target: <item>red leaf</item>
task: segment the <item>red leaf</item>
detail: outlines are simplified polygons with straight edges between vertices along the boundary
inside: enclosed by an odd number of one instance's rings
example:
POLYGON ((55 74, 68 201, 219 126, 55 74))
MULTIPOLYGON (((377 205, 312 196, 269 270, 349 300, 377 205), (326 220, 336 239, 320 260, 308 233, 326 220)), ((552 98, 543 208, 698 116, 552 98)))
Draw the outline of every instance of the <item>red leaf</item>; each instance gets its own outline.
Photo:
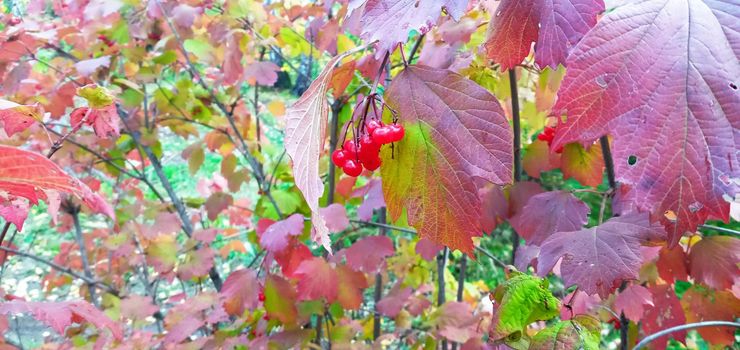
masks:
POLYGON ((46 191, 61 191, 79 198, 95 212, 102 213, 112 218, 115 217, 113 210, 100 195, 95 193, 86 185, 79 180, 68 175, 57 165, 45 157, 35 153, 8 146, 0 145, 0 190, 7 192, 11 196, 17 196, 25 198, 34 204, 38 204, 38 199, 47 199, 46 191))
POLYGON ((338 281, 338 277, 337 273, 325 259, 317 257, 309 260, 305 260, 298 268, 295 273, 299 278, 297 289, 301 300, 312 300, 325 299, 327 303, 331 303, 336 300, 338 292, 337 285, 338 281))
POLYGON ((67 327, 82 320, 86 321, 94 325, 100 329, 105 328, 109 329, 114 337, 119 340, 123 340, 123 332, 119 325, 115 323, 102 312, 89 303, 85 301, 47 302, 29 302, 16 300, 0 303, 0 314, 30 313, 40 321, 46 324, 60 334, 64 335, 67 327))
POLYGON ((252 310, 258 306, 258 288, 256 271, 247 269, 241 269, 232 272, 224 282, 222 289, 219 293, 223 301, 225 310, 232 316, 241 316, 245 310, 252 310))
POLYGON ((282 274, 288 277, 293 277, 297 269, 303 261, 313 258, 313 256, 311 252, 305 244, 298 242, 294 240, 289 244, 287 248, 275 254, 275 259, 281 267, 282 274))
POLYGON ((630 214, 613 218, 598 226, 577 231, 555 233, 543 242, 538 260, 537 273, 545 276, 562 256, 560 267, 565 286, 577 285, 583 291, 589 294, 597 293, 605 299, 621 281, 638 277, 638 270, 643 261, 640 252, 640 246, 644 243, 665 238, 661 226, 650 225, 646 215, 638 214, 630 214))
POLYGON ((24 223, 28 215, 29 209, 28 201, 19 198, 15 198, 8 200, 6 200, 0 196, 0 216, 8 222, 14 224, 18 231, 21 231, 24 223))
POLYGON ((421 66, 410 66, 396 77, 387 91, 388 104, 398 112, 400 119, 406 128, 406 134, 394 153, 388 148, 381 149, 383 188, 384 196, 391 219, 395 220, 407 211, 408 222, 418 230, 420 236, 472 255, 473 247, 472 237, 481 235, 481 203, 478 194, 478 181, 482 180, 501 185, 510 182, 512 178, 511 130, 497 99, 486 90, 472 81, 450 71, 421 66))
POLYGON ((614 304, 615 311, 619 314, 622 310, 627 318, 635 322, 639 322, 643 315, 646 306, 654 306, 652 295, 648 289, 639 285, 631 285, 619 294, 616 298, 614 304))
POLYGON ((678 280, 684 281, 688 280, 687 262, 688 260, 683 248, 679 245, 671 249, 664 247, 660 250, 656 264, 656 265, 660 278, 671 284, 678 280))
POLYGON ((485 45, 488 57, 501 64, 502 70, 510 69, 522 62, 529 54, 532 43, 536 41, 535 50, 535 61, 541 67, 549 66, 555 69, 560 64, 564 64, 570 50, 596 23, 597 15, 604 11, 604 4, 602 0, 504 0, 498 7, 491 23, 491 32, 485 45))
MULTIPOLYGON (((666 285, 660 285, 649 288, 652 294, 654 306, 647 306, 643 319, 643 331, 646 336, 668 328, 685 324, 686 320, 679 300, 673 290, 672 286, 666 285)), ((686 335, 686 331, 678 331, 666 336, 663 336, 651 342, 655 349, 664 349, 669 338, 673 338, 679 341, 684 342, 686 335)))
MULTIPOLYGON (((740 299, 736 298, 732 293, 725 291, 715 291, 705 290, 700 287, 694 286, 686 291, 682 296, 681 301, 686 317, 686 321, 690 323, 708 321, 735 321, 740 315, 740 299)), ((702 338, 714 345, 722 344, 731 347, 735 342, 735 328, 731 327, 705 327, 697 329, 702 338)))
POLYGON ((361 305, 363 301, 363 297, 362 290, 368 287, 367 279, 363 273, 354 271, 350 269, 345 265, 337 266, 337 287, 338 291, 337 295, 337 299, 344 309, 358 309, 361 305))
POLYGON ((9 101, 0 99, 0 121, 6 134, 10 137, 16 133, 24 131, 37 121, 41 121, 44 112, 40 105, 22 105, 9 101))
POLYGON ((733 284, 740 279, 740 267, 737 266, 740 259, 740 239, 730 236, 712 236, 704 238, 690 248, 689 263, 691 276, 697 280, 711 287, 719 290, 732 288, 733 284))
POLYGON ((740 129, 740 94, 731 86, 740 74, 740 41, 732 34, 740 30, 740 11, 728 3, 720 1, 694 2, 660 0, 627 3, 608 12, 574 49, 567 62, 568 69, 553 109, 555 115, 567 114, 567 121, 558 126, 552 147, 556 148, 571 142, 580 141, 587 145, 602 135, 609 134, 613 137, 613 150, 617 179, 633 188, 629 196, 639 209, 651 212, 653 220, 661 220, 668 233, 669 246, 675 246, 685 232, 694 230, 710 216, 729 221, 729 204, 721 197, 726 193, 734 196, 739 187, 729 179, 739 177, 738 138, 736 130, 740 129))
POLYGON ((415 252, 421 256, 425 260, 429 261, 433 260, 436 256, 438 252, 444 248, 444 246, 437 244, 433 241, 429 239, 425 238, 420 238, 418 242, 416 243, 415 248, 415 252))
POLYGON ((568 191, 551 191, 531 196, 526 205, 516 214, 509 221, 518 234, 526 240, 528 244, 539 245, 554 233, 578 230, 588 222, 589 207, 568 191))
POLYGON ((392 240, 386 236, 370 236, 361 239, 353 243, 350 247, 345 250, 346 254, 347 264, 353 269, 357 271, 362 271, 368 273, 376 273, 384 267, 385 258, 394 255, 394 248, 392 240))
POLYGON ((402 288, 399 281, 384 298, 379 301, 377 305, 377 309, 380 314, 389 317, 395 317, 401 310, 413 292, 413 289, 409 287, 402 288))
POLYGON ((276 253, 281 251, 288 246, 288 240, 290 236, 298 236, 303 232, 304 222, 304 217, 299 214, 294 214, 286 219, 271 224, 260 237, 260 245, 269 252, 276 253))

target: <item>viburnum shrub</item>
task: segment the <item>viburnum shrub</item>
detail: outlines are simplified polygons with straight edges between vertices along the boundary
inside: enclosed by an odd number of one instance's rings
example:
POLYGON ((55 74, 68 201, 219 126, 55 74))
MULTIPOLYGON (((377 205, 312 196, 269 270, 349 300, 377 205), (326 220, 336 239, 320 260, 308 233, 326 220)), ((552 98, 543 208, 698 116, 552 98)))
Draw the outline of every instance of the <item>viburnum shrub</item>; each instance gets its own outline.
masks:
POLYGON ((323 1, 251 0, 186 1, 31 0, 2 2, 0 13, 0 348, 189 349, 716 349, 738 347, 740 297, 740 161, 740 4, 735 0, 327 0, 323 1))

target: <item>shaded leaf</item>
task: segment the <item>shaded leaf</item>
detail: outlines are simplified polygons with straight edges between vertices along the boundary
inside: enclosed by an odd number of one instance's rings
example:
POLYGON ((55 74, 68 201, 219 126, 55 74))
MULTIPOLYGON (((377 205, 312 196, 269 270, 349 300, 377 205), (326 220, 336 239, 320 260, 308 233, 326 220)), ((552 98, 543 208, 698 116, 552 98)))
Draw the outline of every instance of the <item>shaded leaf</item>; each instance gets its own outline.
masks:
POLYGON ((44 110, 38 105, 22 105, 9 101, 0 99, 0 121, 6 134, 10 137, 16 133, 24 131, 37 121, 42 121, 44 110))
POLYGON ((617 313, 624 312, 624 315, 630 320, 638 323, 641 319, 646 306, 654 306, 652 299, 652 295, 648 289, 640 285, 631 285, 618 294, 615 300, 614 305, 615 310, 617 313))
POLYGON ((740 266, 737 265, 740 260, 740 239, 730 236, 711 236, 704 238, 691 247, 689 258, 690 273, 693 278, 711 287, 719 290, 732 288, 733 284, 740 279, 740 266))
POLYGON ((407 133, 394 150, 386 146, 381 150, 383 191, 391 220, 397 220, 405 209, 408 215, 408 222, 418 230, 420 236, 472 255, 472 237, 481 235, 481 206, 476 179, 502 184, 510 182, 512 177, 511 131, 498 102, 489 92, 473 82, 451 71, 419 66, 411 66, 400 73, 393 81, 387 93, 389 105, 397 111, 407 133))
POLYGON ((335 301, 338 293, 338 277, 337 273, 331 265, 323 258, 318 257, 303 261, 295 272, 299 279, 297 288, 299 293, 299 300, 318 300, 323 298, 328 303, 335 301))
POLYGON ((532 338, 529 349, 532 350, 564 350, 571 349, 594 350, 599 349, 601 325, 599 320, 587 315, 577 315, 573 319, 566 321, 561 321, 540 331, 532 338))
MULTIPOLYGON (((693 286, 682 295, 681 302, 686 318, 686 322, 693 323, 707 321, 727 321, 731 322, 736 321, 740 314, 740 299, 736 298, 733 294, 727 291, 710 291, 698 286, 693 286)), ((704 327, 697 329, 702 338, 714 345, 723 345, 732 347, 735 342, 735 327, 704 327)))
POLYGON ((567 191, 551 191, 531 196, 526 205, 508 220, 518 234, 526 240, 528 244, 539 245, 554 233, 578 230, 587 223, 590 210, 586 204, 567 191))
POLYGON ((587 148, 578 143, 572 143, 564 146, 562 154, 560 167, 563 173, 565 179, 573 178, 583 185, 588 186, 595 187, 599 185, 603 182, 604 162, 601 152, 601 148, 597 143, 587 148))
MULTIPOLYGON (((657 285, 649 288, 653 296, 653 302, 654 306, 647 306, 643 319, 643 330, 644 334, 649 335, 668 328, 685 324, 686 320, 680 302, 675 293, 672 286, 668 285, 657 285)), ((657 338, 651 342, 652 346, 657 349, 664 349, 669 338, 684 342, 686 335, 686 330, 675 332, 668 335, 657 338)))
POLYGON ((502 70, 510 69, 519 64, 529 55, 533 41, 535 44, 535 61, 542 68, 549 66, 555 69, 558 64, 564 64, 571 48, 596 24, 597 15, 604 11, 604 4, 602 0, 505 0, 500 3, 490 25, 490 32, 485 46, 488 57, 501 65, 502 70))
POLYGON ((326 223, 326 225, 330 232, 340 232, 346 229, 350 223, 347 214, 346 209, 342 204, 334 203, 324 208, 320 208, 319 211, 324 219, 326 223))
POLYGON ((264 293, 265 297, 264 305, 268 315, 273 319, 279 320, 282 324, 290 325, 295 324, 297 317, 297 310, 295 305, 296 299, 296 294, 295 290, 290 283, 281 277, 274 275, 268 275, 265 281, 264 293))
POLYGON ((285 249, 288 245, 289 236, 298 236, 303 232, 304 224, 304 217, 299 214, 293 214, 288 218, 271 224, 260 236, 260 245, 269 252, 277 253, 285 249))
POLYGON ((337 299, 344 309, 353 310, 361 307, 363 300, 363 290, 369 286, 366 278, 363 273, 354 271, 344 265, 341 265, 336 268, 337 276, 337 299))
POLYGON ((35 318, 51 327, 55 331, 62 335, 65 335, 65 329, 74 323, 78 323, 82 320, 86 321, 94 325, 99 329, 107 328, 116 339, 123 340, 123 332, 119 325, 115 323, 102 312, 89 303, 85 301, 45 302, 29 302, 18 300, 12 300, 0 303, 0 314, 31 313, 35 318))
POLYGON ((377 272, 385 267, 385 258, 393 255, 395 251, 392 240, 386 236, 369 236, 361 239, 353 243, 349 248, 345 249, 345 255, 347 260, 347 264, 354 270, 369 273, 377 272))
POLYGON ((247 310, 252 310, 258 306, 258 289, 257 276, 255 270, 245 269, 241 269, 232 272, 224 282, 221 290, 219 293, 223 301, 224 308, 231 316, 240 316, 247 310))
POLYGON ((577 285, 580 289, 589 294, 597 293, 605 299, 622 281, 638 277, 638 271, 643 262, 640 250, 641 245, 654 241, 664 239, 664 232, 661 226, 651 225, 646 215, 635 213, 613 218, 598 226, 570 232, 558 232, 547 238, 541 246, 537 270, 538 274, 544 275, 553 268, 558 260, 562 258, 560 268, 565 286, 577 285))
POLYGON ((559 124, 552 146, 556 148, 571 142, 582 141, 587 145, 604 134, 611 134, 617 179, 631 187, 629 197, 639 209, 651 212, 653 220, 660 220, 666 228, 670 246, 675 246, 685 232, 694 230, 709 217, 729 220, 729 204, 721 197, 726 193, 732 196, 738 192, 738 185, 729 180, 740 177, 737 151, 740 125, 740 95, 732 86, 740 74, 740 42, 735 34, 740 30, 740 13, 726 1, 685 1, 657 0, 651 1, 629 2, 608 12, 574 49, 567 62, 568 68, 553 111, 557 115, 567 114, 567 121, 559 124), (637 159, 631 166, 629 158, 637 159))

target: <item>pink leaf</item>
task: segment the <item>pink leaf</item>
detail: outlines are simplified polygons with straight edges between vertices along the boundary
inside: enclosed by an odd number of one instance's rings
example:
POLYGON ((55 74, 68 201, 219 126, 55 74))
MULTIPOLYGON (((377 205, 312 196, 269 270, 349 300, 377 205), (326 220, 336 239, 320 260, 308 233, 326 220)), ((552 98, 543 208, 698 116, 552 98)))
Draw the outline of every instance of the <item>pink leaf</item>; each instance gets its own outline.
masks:
POLYGON ((392 240, 386 236, 370 236, 361 239, 353 243, 350 247, 345 250, 346 254, 347 264, 355 270, 370 273, 377 272, 384 267, 385 258, 394 255, 394 248, 392 240))
POLYGON ((152 315, 159 310, 153 303, 150 297, 135 295, 131 295, 121 300, 120 309, 121 315, 124 317, 135 320, 142 320, 152 315))
POLYGON ((427 238, 420 238, 415 247, 415 252, 421 256, 425 260, 429 261, 434 259, 439 251, 445 247, 438 244, 431 240, 427 238))
POLYGON ((28 215, 29 207, 28 201, 23 199, 15 198, 8 200, 6 200, 0 196, 0 217, 4 218, 8 222, 14 224, 17 230, 21 231, 24 223, 28 215))
POLYGON ((35 318, 44 323, 63 336, 66 328, 81 319, 93 324, 100 329, 105 328, 109 329, 114 337, 119 340, 123 340, 123 333, 120 325, 115 323, 102 312, 89 303, 85 301, 45 302, 29 302, 16 300, 0 303, 0 314, 31 313, 35 318))
POLYGON ((311 218, 313 227, 312 238, 326 249, 331 252, 329 233, 323 218, 319 212, 319 198, 323 195, 324 185, 319 173, 319 160, 324 147, 329 107, 326 99, 326 95, 333 67, 348 54, 346 53, 333 58, 322 72, 295 104, 286 110, 285 118, 286 122, 285 145, 286 150, 293 162, 292 166, 296 185, 302 193, 312 213, 311 218))
POLYGON ((244 77, 251 86, 256 84, 266 86, 271 86, 275 84, 278 77, 277 73, 282 69, 275 64, 268 61, 259 61, 249 64, 244 70, 244 77))
MULTIPOLYGON (((643 330, 644 334, 652 334, 665 329, 685 324, 686 320, 681 304, 674 291, 672 285, 657 285, 649 289, 652 295, 653 306, 648 306, 642 319, 643 330)), ((679 341, 684 342, 686 335, 686 331, 679 331, 666 336, 660 337, 650 343, 656 349, 664 349, 669 338, 673 338, 679 341)))
POLYGON ((260 237, 260 245, 269 252, 275 253, 284 250, 288 245, 288 240, 290 236, 296 236, 302 233, 304 225, 304 219, 302 215, 298 214, 294 214, 286 219, 276 222, 269 226, 266 230, 260 237))
POLYGON ((652 295, 648 289, 639 285, 631 285, 619 294, 616 298, 614 304, 615 311, 619 314, 622 310, 627 318, 635 322, 639 322, 643 315, 646 306, 654 306, 652 295))
POLYGON ((172 9, 172 18, 176 24, 180 27, 189 29, 192 27, 196 17, 202 13, 203 9, 199 7, 195 7, 185 4, 181 4, 172 9))
POLYGON ((586 204, 567 191, 552 191, 531 196, 526 205, 516 214, 509 221, 518 234, 526 240, 528 244, 539 245, 554 233, 578 230, 587 223, 590 210, 586 204))
POLYGON ((377 309, 380 314, 389 317, 395 317, 401 310, 411 295, 413 291, 411 287, 401 288, 399 281, 391 290, 377 305, 377 309))
POLYGON ((357 6, 359 11, 363 11, 361 17, 362 32, 360 36, 367 42, 379 41, 376 56, 382 56, 385 52, 392 51, 398 43, 406 43, 410 30, 416 30, 422 33, 427 33, 436 22, 443 7, 457 20, 461 17, 467 6, 468 0, 432 0, 421 2, 417 0, 367 0, 361 6, 357 6))
POLYGON ((613 218, 598 226, 577 231, 555 233, 543 242, 538 260, 537 273, 545 276, 562 256, 561 273, 566 286, 577 285, 583 291, 589 294, 597 293, 605 299, 621 281, 638 277, 638 270, 642 263, 640 248, 643 243, 664 239, 662 227, 650 224, 646 214, 629 214, 613 218))
POLYGON ((328 228, 330 232, 340 232, 344 230, 348 227, 350 223, 347 215, 346 208, 340 204, 334 203, 324 208, 320 208, 319 211, 325 221, 328 228))
POLYGON ((258 306, 258 300, 259 286, 257 282, 257 276, 255 270, 241 269, 232 272, 224 282, 222 289, 219 293, 223 301, 225 310, 232 316, 239 316, 243 314, 245 310, 252 310, 258 306))
POLYGON ((567 62, 568 68, 552 111, 556 115, 567 115, 567 120, 559 125, 552 145, 555 149, 570 142, 581 141, 585 146, 606 133, 613 137, 613 150, 617 179, 632 188, 628 196, 640 210, 650 212, 653 220, 660 220, 666 228, 670 248, 675 246, 686 231, 693 231, 709 217, 729 220, 729 204, 722 195, 738 193, 738 185, 730 179, 740 177, 738 157, 738 130, 740 126, 740 95, 736 89, 740 72, 740 43, 736 34, 740 29, 740 12, 725 1, 709 1, 695 2, 659 0, 626 3, 608 12, 574 49, 567 62))
POLYGON ((358 208, 357 211, 358 218, 363 221, 368 221, 372 219, 373 212, 375 209, 379 209, 385 207, 385 203, 382 191, 382 183, 380 179, 372 179, 367 185, 367 193, 365 198, 358 208))
POLYGON ((0 145, 0 190, 5 191, 10 195, 24 197, 34 204, 38 204, 38 199, 43 199, 47 197, 44 191, 55 190, 67 193, 78 197, 93 210, 113 218, 115 217, 113 210, 100 196, 92 191, 87 185, 65 173, 60 167, 45 157, 35 153, 8 146, 0 145))

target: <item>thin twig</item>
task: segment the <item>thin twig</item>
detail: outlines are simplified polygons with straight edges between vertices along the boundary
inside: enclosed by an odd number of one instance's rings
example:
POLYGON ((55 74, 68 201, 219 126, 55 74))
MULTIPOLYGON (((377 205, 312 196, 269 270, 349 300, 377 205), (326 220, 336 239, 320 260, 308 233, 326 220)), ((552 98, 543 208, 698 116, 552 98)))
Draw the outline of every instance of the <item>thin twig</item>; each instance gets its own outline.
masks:
MULTIPOLYGON (((521 132, 518 94, 517 79, 516 72, 513 68, 508 71, 509 82, 511 94, 511 101, 513 128, 513 146, 514 168, 514 182, 520 182, 522 175, 521 148, 521 132)), ((512 250, 511 259, 512 265, 515 260, 517 250, 518 250, 520 238, 516 231, 513 231, 512 242, 512 250)))

